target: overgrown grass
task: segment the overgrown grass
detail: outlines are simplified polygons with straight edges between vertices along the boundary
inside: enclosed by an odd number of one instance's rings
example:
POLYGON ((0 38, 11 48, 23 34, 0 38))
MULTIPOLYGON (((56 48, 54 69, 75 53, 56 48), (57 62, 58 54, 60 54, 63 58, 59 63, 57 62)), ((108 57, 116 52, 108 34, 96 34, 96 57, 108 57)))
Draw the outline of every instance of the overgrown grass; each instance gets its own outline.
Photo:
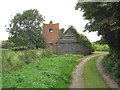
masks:
POLYGON ((95 63, 96 63, 96 59, 100 56, 96 56, 98 57, 95 57, 88 61, 87 62, 85 65, 83 73, 84 82, 85 88, 108 88, 108 87, 99 73, 97 69, 95 63))
POLYGON ((68 88, 68 86, 70 83, 72 75, 72 72, 76 64, 80 63, 82 61, 76 61, 76 59, 82 57, 82 55, 64 55, 60 56, 54 55, 49 58, 44 58, 40 59, 39 57, 40 61, 38 62, 33 62, 27 65, 26 65, 20 69, 15 72, 4 73, 2 78, 2 84, 3 88, 68 88))
POLYGON ((38 62, 41 58, 48 57, 49 57, 53 54, 51 50, 49 49, 43 49, 31 50, 17 51, 16 52, 14 51, 9 50, 5 49, 2 49, 2 72, 5 73, 3 72, 15 71, 22 67, 23 66, 32 62, 38 62))
POLYGON ((95 44, 95 51, 109 51, 109 47, 106 43, 105 45, 95 44))

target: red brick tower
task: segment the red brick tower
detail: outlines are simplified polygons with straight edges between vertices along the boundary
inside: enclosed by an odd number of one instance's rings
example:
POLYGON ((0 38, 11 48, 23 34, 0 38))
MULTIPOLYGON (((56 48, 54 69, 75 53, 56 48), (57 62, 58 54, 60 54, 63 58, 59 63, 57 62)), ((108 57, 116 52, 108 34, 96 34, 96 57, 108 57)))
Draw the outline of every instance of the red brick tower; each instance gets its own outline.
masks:
POLYGON ((54 50, 54 51, 57 55, 57 49, 56 42, 59 38, 59 23, 53 24, 51 20, 49 24, 43 24, 43 33, 45 40, 46 46, 54 50))

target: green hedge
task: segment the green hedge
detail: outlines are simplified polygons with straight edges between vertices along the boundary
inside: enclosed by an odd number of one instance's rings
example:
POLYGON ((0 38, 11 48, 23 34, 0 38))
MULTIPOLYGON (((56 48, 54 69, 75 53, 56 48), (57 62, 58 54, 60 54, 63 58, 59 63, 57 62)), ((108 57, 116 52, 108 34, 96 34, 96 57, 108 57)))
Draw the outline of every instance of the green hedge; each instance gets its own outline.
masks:
POLYGON ((101 62, 101 63, 103 66, 103 68, 104 66, 106 70, 112 75, 116 82, 118 82, 119 86, 120 84, 120 58, 118 58, 118 55, 120 57, 120 54, 118 53, 117 52, 117 56, 114 54, 109 54, 105 56, 101 62))

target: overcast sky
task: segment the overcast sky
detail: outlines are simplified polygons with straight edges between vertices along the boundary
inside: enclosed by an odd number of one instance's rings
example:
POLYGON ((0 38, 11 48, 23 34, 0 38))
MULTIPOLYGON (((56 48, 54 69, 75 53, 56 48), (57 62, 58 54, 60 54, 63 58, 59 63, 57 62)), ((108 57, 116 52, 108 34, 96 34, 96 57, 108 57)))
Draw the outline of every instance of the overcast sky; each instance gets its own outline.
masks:
POLYGON ((72 25, 76 28, 79 33, 82 33, 87 36, 90 41, 92 42, 96 41, 100 39, 101 38, 97 36, 96 32, 93 33, 89 32, 91 33, 85 32, 83 33, 84 28, 85 24, 89 21, 83 19, 82 14, 83 13, 78 10, 75 10, 75 6, 77 2, 77 0, 1 0, 0 7, 0 13, 1 11, 0 18, 0 40, 7 40, 9 35, 6 31, 5 25, 8 25, 9 23, 9 19, 14 18, 12 17, 16 15, 16 13, 21 13, 25 10, 33 9, 37 9, 41 15, 45 16, 45 22, 43 22, 48 24, 52 19, 53 23, 60 23, 60 28, 64 28, 66 29, 71 25, 72 25))

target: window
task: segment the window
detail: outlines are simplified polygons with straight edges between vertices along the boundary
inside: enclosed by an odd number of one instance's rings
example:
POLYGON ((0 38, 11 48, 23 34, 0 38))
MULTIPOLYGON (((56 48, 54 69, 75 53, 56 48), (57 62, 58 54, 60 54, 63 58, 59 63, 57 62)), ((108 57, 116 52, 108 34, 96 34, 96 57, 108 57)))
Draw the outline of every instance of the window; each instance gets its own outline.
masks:
POLYGON ((49 29, 49 32, 53 32, 53 29, 49 29))

